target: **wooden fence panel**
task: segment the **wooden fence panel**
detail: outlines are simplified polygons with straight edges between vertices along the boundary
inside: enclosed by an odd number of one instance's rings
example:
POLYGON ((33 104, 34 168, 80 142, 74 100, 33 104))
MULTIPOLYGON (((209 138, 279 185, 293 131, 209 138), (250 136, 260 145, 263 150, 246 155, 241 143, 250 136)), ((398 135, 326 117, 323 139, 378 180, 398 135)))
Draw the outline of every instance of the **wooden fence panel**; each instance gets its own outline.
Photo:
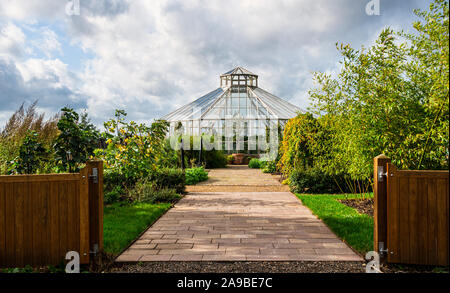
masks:
POLYGON ((80 262, 84 264, 89 263, 90 259, 91 244, 94 240, 101 252, 103 237, 103 195, 102 162, 88 162, 86 167, 80 173, 69 174, 33 175, 0 176, 0 267, 22 267, 26 265, 56 265, 63 261, 67 251, 76 251, 80 253, 80 262), (93 168, 97 168, 99 177, 95 185, 92 176, 93 168), (94 207, 89 203, 95 203, 94 207))
POLYGON ((387 236, 388 262, 395 263, 432 265, 449 265, 449 214, 448 210, 449 192, 448 186, 449 182, 449 171, 408 171, 398 170, 391 164, 387 165, 387 236))

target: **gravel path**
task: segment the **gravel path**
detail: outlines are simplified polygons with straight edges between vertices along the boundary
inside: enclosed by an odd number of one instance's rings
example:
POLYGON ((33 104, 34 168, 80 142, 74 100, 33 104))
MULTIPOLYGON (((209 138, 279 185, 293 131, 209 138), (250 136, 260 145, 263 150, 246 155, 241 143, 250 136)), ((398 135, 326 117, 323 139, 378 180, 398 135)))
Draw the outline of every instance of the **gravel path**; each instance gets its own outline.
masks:
POLYGON ((274 262, 260 261, 258 262, 149 262, 134 264, 117 264, 108 271, 112 273, 203 273, 365 273, 365 264, 362 262, 318 262, 314 261, 302 262, 274 262))

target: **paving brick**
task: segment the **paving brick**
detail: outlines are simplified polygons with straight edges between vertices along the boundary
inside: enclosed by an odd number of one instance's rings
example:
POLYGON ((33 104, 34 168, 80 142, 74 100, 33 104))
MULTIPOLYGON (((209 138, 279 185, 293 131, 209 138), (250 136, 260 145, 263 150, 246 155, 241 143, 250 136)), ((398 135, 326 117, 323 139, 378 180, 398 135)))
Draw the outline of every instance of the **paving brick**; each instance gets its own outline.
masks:
POLYGON ((143 262, 150 261, 169 261, 172 257, 172 255, 144 255, 138 260, 143 262))
POLYGON ((171 261, 201 261, 203 257, 203 255, 199 254, 200 255, 194 254, 190 255, 173 255, 170 260, 171 261))
POLYGON ((188 194, 148 230, 130 248, 116 259, 122 262, 153 261, 338 261, 362 261, 361 257, 355 253, 344 243, 340 240, 292 194, 288 192, 239 192, 233 193, 227 192, 188 194))
POLYGON ((171 244, 158 244, 156 248, 159 249, 188 249, 193 247, 193 244, 189 243, 175 243, 171 244))

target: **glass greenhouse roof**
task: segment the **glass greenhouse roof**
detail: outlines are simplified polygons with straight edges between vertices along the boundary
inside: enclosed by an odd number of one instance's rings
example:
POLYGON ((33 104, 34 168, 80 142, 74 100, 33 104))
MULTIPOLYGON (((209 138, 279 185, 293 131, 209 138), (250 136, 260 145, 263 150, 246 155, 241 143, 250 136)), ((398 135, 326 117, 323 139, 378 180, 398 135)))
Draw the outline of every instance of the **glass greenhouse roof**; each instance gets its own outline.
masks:
MULTIPOLYGON (((288 120, 296 116, 298 112, 303 112, 300 108, 258 87, 258 75, 255 74, 241 67, 238 67, 221 75, 221 87, 180 108, 160 119, 170 122, 209 121, 229 119, 250 120, 262 120, 266 119, 275 120, 288 120)), ((200 130, 201 126, 197 126, 197 132, 200 130)))

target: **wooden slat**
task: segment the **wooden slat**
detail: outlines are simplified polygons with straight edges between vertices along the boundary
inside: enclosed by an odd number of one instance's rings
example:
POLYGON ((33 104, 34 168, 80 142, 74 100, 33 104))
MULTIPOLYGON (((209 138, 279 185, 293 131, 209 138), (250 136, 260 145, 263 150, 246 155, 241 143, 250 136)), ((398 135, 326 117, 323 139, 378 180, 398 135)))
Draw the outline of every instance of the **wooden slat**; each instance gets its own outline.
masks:
POLYGON ((33 195, 32 184, 30 183, 26 183, 27 187, 27 191, 25 195, 24 206, 24 226, 23 230, 24 242, 24 260, 33 260, 33 208, 32 203, 33 205, 32 199, 33 195))
POLYGON ((24 205, 25 195, 27 192, 27 188, 26 183, 21 183, 16 185, 15 186, 14 198, 15 204, 14 222, 15 224, 15 237, 14 241, 15 255, 15 262, 18 266, 22 266, 25 264, 24 257, 24 205))
POLYGON ((410 177, 429 178, 435 178, 433 179, 441 178, 443 179, 448 178, 448 171, 442 171, 438 170, 434 171, 416 170, 400 170, 396 172, 398 172, 398 176, 405 177, 410 177))
POLYGON ((388 256, 388 262, 398 263, 400 259, 399 248, 399 205, 398 190, 399 186, 398 177, 394 175, 396 175, 396 168, 392 164, 388 164, 387 169, 388 169, 387 176, 388 191, 387 202, 387 248, 389 249, 388 256))
MULTIPOLYGON (((104 169, 103 161, 97 161, 98 170, 98 174, 99 178, 98 177, 97 191, 98 189, 97 199, 99 204, 98 207, 98 217, 99 235, 98 233, 99 248, 100 252, 103 252, 103 246, 104 242, 103 237, 103 222, 104 204, 103 206, 104 201, 104 197, 103 192, 104 192, 103 183, 103 171, 104 173, 103 167, 104 169)), ((447 202, 447 207, 448 205, 448 200, 447 202)), ((447 209, 448 211, 448 206, 447 209)))
POLYGON ((442 179, 437 179, 437 211, 438 215, 437 226, 438 257, 437 264, 440 265, 448 265, 448 248, 449 250, 448 241, 449 226, 448 209, 448 180, 442 179))
POLYGON ((0 176, 0 181, 3 182, 33 182, 54 181, 77 181, 79 180, 79 176, 76 172, 75 174, 63 174, 41 175, 10 175, 6 176, 4 175, 0 176))
POLYGON ((409 179, 404 177, 399 177, 399 190, 398 194, 399 202, 399 232, 400 250, 399 249, 400 256, 400 261, 403 263, 409 259, 409 234, 410 234, 408 222, 409 222, 409 179))
POLYGON ((67 215, 68 213, 68 209, 67 182, 59 182, 59 209, 60 219, 59 217, 60 225, 59 223, 60 228, 59 233, 60 237, 59 241, 60 249, 60 255, 64 256, 67 252, 68 242, 68 233, 67 229, 68 225, 68 219, 67 215))
POLYGON ((436 229, 437 225, 437 219, 438 215, 437 210, 437 189, 436 180, 432 179, 428 185, 428 202, 427 219, 428 227, 427 240, 428 251, 427 255, 429 264, 437 263, 438 258, 437 255, 437 239, 436 235, 437 231, 436 229))
POLYGON ((4 264, 6 263, 6 206, 5 183, 1 182, 0 183, 0 267, 4 264))
POLYGON ((15 230, 14 216, 15 212, 14 195, 14 184, 10 183, 5 184, 6 206, 6 225, 5 229, 6 235, 6 266, 14 265, 15 261, 15 246, 14 248, 15 230))
POLYGON ((379 251, 379 244, 382 242, 385 248, 387 244, 387 180, 385 177, 379 178, 378 173, 379 169, 383 168, 383 172, 387 172, 387 164, 391 162, 389 158, 384 155, 381 155, 374 158, 374 182, 373 186, 374 196, 374 244, 373 246, 375 251, 379 251))
POLYGON ((427 255, 428 251, 427 241, 428 229, 428 219, 427 215, 428 203, 428 184, 429 180, 418 180, 417 184, 418 188, 417 187, 418 197, 418 215, 417 213, 418 221, 417 225, 418 243, 418 263, 428 264, 428 259, 427 255))
POLYGON ((89 250, 90 252, 89 241, 90 230, 89 221, 89 181, 87 167, 80 171, 79 196, 79 211, 80 215, 79 220, 80 231, 79 229, 80 237, 80 263, 89 263, 89 250))
POLYGON ((41 238, 42 252, 41 259, 41 263, 46 263, 50 258, 51 253, 50 248, 49 242, 50 238, 50 213, 49 209, 50 199, 50 181, 45 181, 41 183, 41 187, 40 192, 41 196, 40 200, 41 204, 41 218, 40 216, 42 231, 41 238))
POLYGON ((77 233, 77 228, 76 209, 77 209, 75 201, 76 194, 75 193, 76 191, 74 190, 75 186, 72 182, 66 182, 67 202, 67 246, 64 253, 66 253, 69 251, 78 251, 76 240, 79 237, 77 233))
POLYGON ((59 191, 57 182, 50 182, 50 209, 49 213, 50 221, 50 244, 49 244, 52 254, 50 259, 51 263, 57 264, 63 257, 59 249, 59 228, 60 230, 59 221, 59 209, 58 205, 59 199, 59 191))
POLYGON ((32 184, 33 194, 31 198, 32 201, 33 219, 32 223, 33 227, 33 254, 32 265, 35 266, 40 264, 40 238, 41 233, 39 224, 40 212, 40 205, 39 207, 40 202, 39 197, 40 199, 40 182, 33 182, 32 184))
POLYGON ((99 161, 93 161, 88 163, 86 167, 89 175, 93 175, 93 169, 97 167, 98 175, 98 182, 95 184, 93 180, 89 180, 89 197, 90 213, 89 217, 90 221, 90 246, 92 251, 96 243, 101 252, 103 248, 103 162, 99 161))
POLYGON ((408 219, 409 219, 407 223, 409 232, 409 241, 407 240, 405 241, 409 242, 409 252, 408 263, 418 263, 419 259, 419 252, 418 221, 418 200, 417 183, 418 179, 414 177, 409 177, 409 185, 408 208, 408 219))

